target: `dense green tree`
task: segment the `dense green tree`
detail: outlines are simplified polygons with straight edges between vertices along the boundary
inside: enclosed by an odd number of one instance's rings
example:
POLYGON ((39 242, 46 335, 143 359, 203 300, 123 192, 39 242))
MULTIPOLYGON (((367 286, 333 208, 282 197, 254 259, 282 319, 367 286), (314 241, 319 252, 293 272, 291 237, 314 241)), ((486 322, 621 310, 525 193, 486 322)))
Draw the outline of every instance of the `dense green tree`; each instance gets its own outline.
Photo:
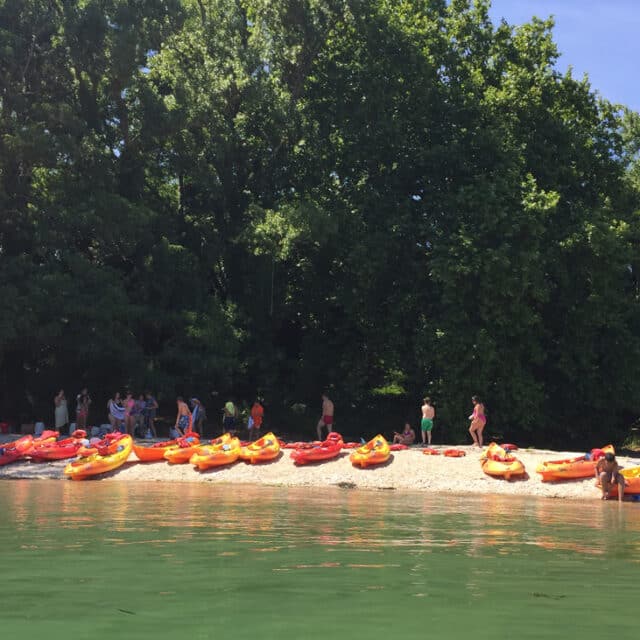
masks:
POLYGON ((379 430, 431 393, 448 438, 463 437, 472 392, 486 399, 492 432, 523 440, 600 438, 603 429, 616 438, 638 414, 640 395, 635 382, 640 362, 638 115, 597 98, 586 81, 557 72, 551 21, 535 20, 518 27, 491 24, 487 1, 401 0, 156 0, 142 4, 120 0, 0 0, 0 289, 6 308, 0 319, 0 402, 6 413, 34 414, 58 386, 88 384, 107 393, 120 385, 151 386, 170 398, 174 393, 231 394, 247 398, 258 389, 268 394, 272 408, 316 401, 320 387, 330 386, 343 416, 353 414, 353 430, 379 430))

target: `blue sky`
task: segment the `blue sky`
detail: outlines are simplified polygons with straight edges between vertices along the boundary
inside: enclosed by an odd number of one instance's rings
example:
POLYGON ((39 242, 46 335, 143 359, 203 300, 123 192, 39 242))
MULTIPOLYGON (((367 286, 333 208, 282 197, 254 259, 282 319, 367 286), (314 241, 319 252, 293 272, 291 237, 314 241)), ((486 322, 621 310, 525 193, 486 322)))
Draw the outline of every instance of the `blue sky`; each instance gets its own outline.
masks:
POLYGON ((572 65, 574 77, 579 78, 586 72, 593 88, 610 101, 623 104, 640 111, 640 11, 640 0, 492 0, 491 16, 495 24, 503 17, 509 24, 516 25, 529 21, 534 14, 542 19, 553 15, 555 19, 554 37, 561 55, 556 66, 562 71, 572 65))

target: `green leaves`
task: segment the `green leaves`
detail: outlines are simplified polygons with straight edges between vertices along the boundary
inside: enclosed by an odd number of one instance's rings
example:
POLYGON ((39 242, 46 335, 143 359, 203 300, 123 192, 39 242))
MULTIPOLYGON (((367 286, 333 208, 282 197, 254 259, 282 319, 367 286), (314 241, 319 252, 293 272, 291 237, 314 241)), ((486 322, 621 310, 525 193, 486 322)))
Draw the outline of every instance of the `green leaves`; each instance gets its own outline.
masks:
POLYGON ((159 0, 140 4, 119 0, 54 3, 7 0, 1 4, 0 208, 0 287, 9 311, 0 321, 0 371, 14 396, 47 397, 52 380, 83 378, 104 389, 126 383, 157 387, 167 393, 232 389, 251 395, 258 387, 286 406, 313 399, 321 386, 333 385, 338 405, 366 406, 391 401, 413 407, 428 388, 451 438, 464 436, 469 395, 481 393, 490 410, 490 427, 514 439, 560 439, 602 428, 621 429, 640 404, 639 391, 628 381, 636 379, 640 354, 638 276, 638 115, 596 98, 587 81, 558 73, 552 21, 536 20, 517 27, 491 24, 487 2, 316 0, 159 0))

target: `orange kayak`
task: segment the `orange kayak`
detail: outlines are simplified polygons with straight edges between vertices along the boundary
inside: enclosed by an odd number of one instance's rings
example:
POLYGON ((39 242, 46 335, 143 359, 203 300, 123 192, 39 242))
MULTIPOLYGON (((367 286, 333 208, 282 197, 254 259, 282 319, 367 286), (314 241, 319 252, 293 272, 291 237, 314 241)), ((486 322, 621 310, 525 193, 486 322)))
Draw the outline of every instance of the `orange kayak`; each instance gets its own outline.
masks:
POLYGON ((228 432, 221 437, 211 441, 211 445, 199 446, 188 461, 200 470, 204 470, 215 467, 227 465, 233 463, 239 458, 241 449, 240 441, 237 437, 233 437, 228 432))
POLYGON ((164 453, 170 449, 179 447, 178 440, 180 439, 174 439, 167 441, 159 442, 149 446, 133 444, 133 451, 140 461, 144 462, 165 461, 164 453))
POLYGON ((340 455, 343 445, 342 436, 336 432, 328 433, 326 440, 311 448, 298 449, 291 452, 291 458, 295 464, 300 465, 308 463, 326 460, 335 458, 340 455))
POLYGON ((97 452, 85 457, 81 457, 68 464, 64 470, 64 474, 74 480, 83 480, 89 477, 113 470, 123 465, 128 458, 132 450, 132 439, 130 435, 118 433, 114 434, 110 434, 97 445, 97 452))
MULTIPOLYGON (((536 469, 536 473, 540 473, 542 482, 564 480, 594 477, 597 460, 595 456, 583 456, 576 457, 562 460, 552 461, 546 461, 539 464, 536 469)), ((608 445, 599 450, 605 453, 609 452, 615 453, 613 445, 608 445)))
POLYGON ((187 432, 184 436, 177 439, 177 446, 167 448, 164 452, 163 456, 165 460, 172 464, 180 464, 187 463, 200 445, 199 436, 196 432, 187 432))
POLYGON ((484 452, 481 458, 481 464, 483 472, 488 475, 495 477, 502 477, 509 481, 512 476, 520 476, 525 474, 525 468, 523 463, 514 456, 495 443, 491 443, 484 452))
POLYGON ((273 433, 269 432, 254 442, 246 446, 242 447, 239 457, 243 460, 253 463, 273 460, 279 456, 281 448, 280 443, 273 433))
MULTIPOLYGON (((626 469, 622 469, 620 472, 625 480, 625 484, 624 495, 630 496, 639 495, 640 493, 640 465, 626 469)), ((609 496, 612 498, 617 497, 618 493, 618 486, 614 485, 611 490, 609 496)), ((600 487, 599 481, 597 481, 596 486, 600 487)))
POLYGON ((364 445, 355 450, 350 456, 350 460, 353 465, 363 468, 384 463, 390 458, 390 447, 385 437, 379 434, 364 445))

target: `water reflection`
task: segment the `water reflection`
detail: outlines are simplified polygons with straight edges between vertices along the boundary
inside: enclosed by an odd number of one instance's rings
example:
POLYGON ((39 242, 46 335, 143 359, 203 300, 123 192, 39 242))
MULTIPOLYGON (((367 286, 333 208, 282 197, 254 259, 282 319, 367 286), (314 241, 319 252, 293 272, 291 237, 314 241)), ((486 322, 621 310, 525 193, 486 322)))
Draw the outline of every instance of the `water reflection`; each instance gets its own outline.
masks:
MULTIPOLYGON (((185 542, 196 537, 202 541, 232 540, 257 554, 317 545, 330 552, 345 548, 365 550, 373 554, 396 548, 413 553, 427 553, 436 548, 454 548, 468 556, 509 555, 533 545, 546 550, 565 550, 587 555, 602 555, 624 544, 637 549, 640 526, 640 513, 634 504, 589 503, 497 496, 439 498, 429 494, 395 494, 334 489, 276 488, 253 486, 227 487, 193 484, 166 486, 157 484, 91 483, 14 481, 0 485, 0 501, 21 537, 36 538, 50 527, 68 531, 68 546, 82 546, 83 531, 97 528, 105 531, 105 540, 114 544, 161 544, 185 542), (577 526, 581 532, 579 540, 572 534, 577 526)), ((224 548, 219 554, 230 555, 237 552, 224 548)))
MULTIPOLYGON (((640 512, 634 503, 577 502, 498 496, 443 496, 428 494, 324 489, 192 484, 13 481, 0 483, 0 543, 5 550, 3 572, 8 599, 3 610, 16 612, 14 622, 3 620, 7 631, 26 631, 21 625, 28 619, 30 636, 48 631, 52 619, 76 620, 77 603, 101 623, 93 638, 112 637, 113 615, 127 612, 127 636, 147 638, 152 626, 157 637, 186 633, 191 620, 220 616, 242 621, 242 637, 256 636, 295 638, 334 635, 359 635, 356 621, 374 610, 379 617, 393 619, 399 637, 423 637, 423 617, 397 617, 411 602, 429 612, 430 630, 449 639, 474 632, 495 620, 497 606, 504 624, 545 634, 540 624, 548 623, 551 634, 568 618, 584 621, 583 638, 596 638, 599 591, 582 588, 599 580, 603 557, 621 589, 619 611, 632 608, 640 535, 640 512), (337 616, 334 627, 324 618, 314 619, 320 602, 337 616), (33 575, 38 575, 39 601, 51 604, 33 612, 28 603, 35 598, 33 575), (276 613, 284 608, 295 613, 287 619, 285 632, 276 613)), ((85 637, 80 619, 76 629, 65 628, 71 637, 85 637)), ((369 637, 383 637, 372 629, 369 637)))

